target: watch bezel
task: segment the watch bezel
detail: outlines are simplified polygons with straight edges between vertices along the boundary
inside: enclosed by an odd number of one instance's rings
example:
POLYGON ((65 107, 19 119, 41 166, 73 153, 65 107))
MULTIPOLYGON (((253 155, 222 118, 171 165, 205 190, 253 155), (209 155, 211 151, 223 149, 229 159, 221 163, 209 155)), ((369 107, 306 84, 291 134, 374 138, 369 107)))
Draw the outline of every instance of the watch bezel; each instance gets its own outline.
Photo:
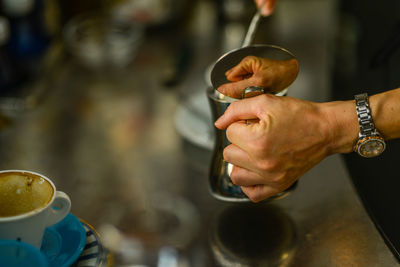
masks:
POLYGON ((378 135, 374 136, 368 136, 358 140, 355 150, 356 150, 358 154, 366 158, 372 158, 380 155, 386 148, 386 144, 385 139, 378 135), (369 142, 379 142, 384 147, 379 151, 376 152, 378 153, 372 153, 370 156, 363 153, 362 152, 362 147, 364 147, 367 143, 371 143, 369 142))

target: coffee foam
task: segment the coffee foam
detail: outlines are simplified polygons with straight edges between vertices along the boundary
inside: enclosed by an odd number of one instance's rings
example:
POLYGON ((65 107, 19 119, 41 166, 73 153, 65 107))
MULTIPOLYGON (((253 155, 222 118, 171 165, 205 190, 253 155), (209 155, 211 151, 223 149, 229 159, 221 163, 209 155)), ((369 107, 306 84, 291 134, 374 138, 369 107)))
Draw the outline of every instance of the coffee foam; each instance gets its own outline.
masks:
POLYGON ((53 188, 50 183, 41 177, 33 174, 21 172, 9 172, 5 173, 0 173, 0 217, 5 217, 14 216, 29 212, 46 206, 51 200, 54 193, 53 188))

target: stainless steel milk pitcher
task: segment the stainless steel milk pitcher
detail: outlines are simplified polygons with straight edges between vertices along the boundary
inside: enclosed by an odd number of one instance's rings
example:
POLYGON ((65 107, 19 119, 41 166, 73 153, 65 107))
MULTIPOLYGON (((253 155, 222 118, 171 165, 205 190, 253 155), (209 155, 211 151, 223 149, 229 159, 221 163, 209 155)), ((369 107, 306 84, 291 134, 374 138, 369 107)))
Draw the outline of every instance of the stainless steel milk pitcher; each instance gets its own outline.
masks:
MULTIPOLYGON (((295 58, 294 55, 287 50, 277 46, 269 45, 253 45, 234 50, 222 56, 214 65, 211 72, 211 79, 212 87, 207 88, 207 94, 211 110, 213 122, 219 118, 233 101, 240 101, 240 99, 234 99, 220 93, 217 88, 223 84, 229 82, 225 76, 225 72, 236 65, 245 57, 250 55, 267 58, 275 60, 287 60, 295 58)), ((215 127, 215 146, 210 167, 209 180, 210 191, 213 196, 220 200, 232 202, 247 202, 251 200, 242 192, 240 187, 233 184, 230 177, 233 167, 231 163, 226 162, 223 158, 223 151, 230 143, 227 138, 225 130, 220 130, 215 127)), ((267 200, 277 199, 285 196, 297 186, 297 181, 293 185, 286 190, 271 197, 267 200)), ((247 90, 252 93, 248 95, 255 96, 254 91, 258 91, 261 93, 266 93, 263 88, 256 87, 244 88, 244 98, 247 90)), ((285 89, 275 94, 281 97, 287 93, 287 87, 285 89)))
MULTIPOLYGON (((215 140, 215 145, 212 158, 210 170, 209 182, 211 194, 218 199, 226 201, 248 201, 247 196, 242 191, 240 187, 233 184, 230 178, 230 174, 232 170, 232 164, 227 162, 223 159, 223 149, 230 144, 227 138, 225 130, 221 130, 214 127, 216 135, 215 140)), ((237 100, 236 99, 230 98, 218 92, 211 87, 207 91, 207 95, 209 100, 213 121, 214 121, 221 116, 232 102, 237 100)))
MULTIPOLYGON (((220 130, 215 127, 215 144, 210 167, 209 180, 210 192, 217 199, 230 202, 247 202, 251 200, 242 192, 241 187, 232 183, 230 176, 233 168, 233 165, 223 159, 223 151, 230 143, 226 135, 226 130, 220 130)), ((222 94, 210 87, 207 90, 207 94, 210 105, 213 121, 217 120, 226 110, 231 103, 239 99, 230 98, 222 94)), ((297 183, 296 181, 291 187, 284 191, 275 195, 267 200, 271 200, 281 198, 285 196, 296 187, 297 183)))

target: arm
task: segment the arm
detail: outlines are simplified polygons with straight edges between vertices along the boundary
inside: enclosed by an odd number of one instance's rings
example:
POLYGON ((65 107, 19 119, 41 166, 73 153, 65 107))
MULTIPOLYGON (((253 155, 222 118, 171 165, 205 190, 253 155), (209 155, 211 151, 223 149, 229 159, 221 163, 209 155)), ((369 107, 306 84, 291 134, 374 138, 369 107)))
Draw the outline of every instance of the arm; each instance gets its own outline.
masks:
POLYGON ((387 140, 400 138, 400 88, 392 90, 379 94, 374 95, 370 97, 369 101, 370 101, 372 115, 375 125, 375 126, 385 139, 387 140))
MULTIPOLYGON (((338 101, 325 103, 321 104, 327 112, 331 113, 330 117, 336 126, 334 141, 331 146, 332 153, 345 153, 352 152, 358 136, 359 130, 357 118, 355 111, 355 100, 350 101, 338 101), (356 136, 351 135, 356 128, 356 136)), ((369 101, 373 120, 376 128, 384 138, 386 140, 395 139, 400 138, 400 113, 400 88, 391 90, 370 96, 369 101)))
MULTIPOLYGON (((227 130, 227 136, 231 144, 224 151, 224 159, 234 165, 231 178, 234 183, 241 186, 243 191, 254 202, 260 201, 288 188, 291 184, 326 157, 336 153, 351 153, 358 136, 359 130, 354 101, 338 101, 323 103, 317 103, 289 97, 278 97, 266 94, 232 103, 225 113, 215 123, 216 127, 227 130), (258 122, 247 125, 244 120, 258 118, 258 122)), ((371 111, 376 127, 386 139, 400 138, 400 89, 396 89, 387 92, 371 96, 370 101, 371 111)))

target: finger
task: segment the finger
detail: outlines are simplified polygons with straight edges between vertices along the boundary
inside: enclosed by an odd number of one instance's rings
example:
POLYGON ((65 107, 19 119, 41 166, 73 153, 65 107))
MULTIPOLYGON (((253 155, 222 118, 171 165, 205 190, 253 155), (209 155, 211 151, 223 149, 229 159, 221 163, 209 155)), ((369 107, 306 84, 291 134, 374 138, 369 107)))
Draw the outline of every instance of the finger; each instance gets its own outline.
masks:
POLYGON ((241 71, 240 74, 236 74, 238 71, 236 69, 242 70, 242 69, 238 67, 240 66, 236 66, 232 68, 225 72, 226 79, 233 82, 238 81, 243 79, 243 77, 247 77, 251 76, 252 73, 247 71, 241 71), (233 72, 236 75, 232 75, 233 72))
MULTIPOLYGON (((233 102, 230 105, 223 115, 215 122, 215 126, 220 129, 225 129, 234 122, 246 120, 260 118, 259 109, 257 106, 257 101, 258 97, 254 97, 233 102)), ((265 96, 269 97, 266 94, 265 96)))
POLYGON ((266 3, 262 5, 260 5, 260 11, 263 16, 268 16, 272 14, 274 10, 276 2, 276 0, 271 0, 267 1, 261 1, 266 3))
POLYGON ((235 82, 242 80, 251 78, 257 71, 261 69, 262 65, 262 61, 260 57, 252 56, 251 55, 243 58, 238 65, 235 66, 229 70, 225 73, 226 78, 230 81, 235 82))
POLYGON ((261 7, 265 2, 265 0, 255 0, 255 2, 257 6, 257 7, 261 7))
POLYGON ((238 65, 229 70, 225 73, 226 78, 230 81, 235 82, 245 79, 246 79, 252 76, 254 72, 251 64, 248 64, 249 59, 246 58, 246 60, 242 60, 242 62, 238 65))
MULTIPOLYGON (((248 145, 254 138, 254 134, 255 130, 252 129, 257 126, 257 122, 251 124, 247 124, 246 121, 238 121, 240 122, 235 122, 229 125, 227 129, 226 130, 226 136, 227 138, 230 142, 238 147, 243 150, 246 151, 248 150, 248 145)), ((253 118, 251 121, 255 121, 253 118)))
POLYGON ((237 167, 244 168, 245 168, 251 171, 255 171, 256 169, 252 166, 255 164, 252 164, 253 162, 249 156, 247 152, 242 149, 234 144, 230 144, 225 148, 223 152, 223 156, 225 161, 230 163, 237 167))
POLYGON ((255 79, 249 78, 250 79, 245 79, 230 83, 227 83, 220 86, 217 90, 223 94, 230 97, 238 99, 240 99, 245 88, 250 87, 248 86, 253 86, 257 85, 257 81, 255 79))
POLYGON ((241 188, 243 192, 244 193, 248 196, 250 200, 254 202, 258 202, 273 196, 281 191, 272 186, 268 185, 255 185, 253 186, 242 186, 241 188))
POLYGON ((248 169, 240 167, 235 165, 231 173, 230 177, 232 181, 235 185, 242 186, 252 186, 265 183, 265 182, 261 176, 254 172, 248 170, 248 169))

